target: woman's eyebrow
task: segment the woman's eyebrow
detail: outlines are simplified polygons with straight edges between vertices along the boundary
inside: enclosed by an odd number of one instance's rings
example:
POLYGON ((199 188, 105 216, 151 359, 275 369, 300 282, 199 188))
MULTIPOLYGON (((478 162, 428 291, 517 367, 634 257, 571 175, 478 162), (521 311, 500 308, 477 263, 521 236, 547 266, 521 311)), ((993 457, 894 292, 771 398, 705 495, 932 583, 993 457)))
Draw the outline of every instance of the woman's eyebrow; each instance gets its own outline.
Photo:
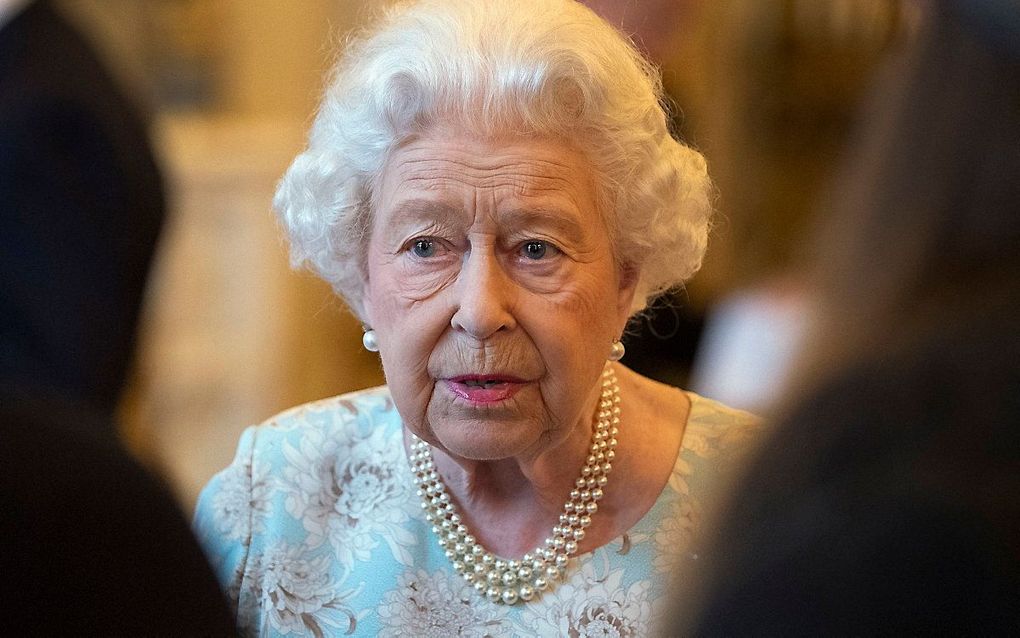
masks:
POLYGON ((512 209, 498 214, 501 225, 517 228, 550 227, 570 241, 579 242, 583 240, 586 235, 580 217, 577 212, 569 208, 540 206, 534 207, 512 209))
POLYGON ((463 220, 465 214, 460 208, 445 202, 420 198, 412 198, 398 201, 393 207, 391 215, 386 223, 386 230, 400 230, 409 226, 417 224, 423 221, 440 224, 463 220))

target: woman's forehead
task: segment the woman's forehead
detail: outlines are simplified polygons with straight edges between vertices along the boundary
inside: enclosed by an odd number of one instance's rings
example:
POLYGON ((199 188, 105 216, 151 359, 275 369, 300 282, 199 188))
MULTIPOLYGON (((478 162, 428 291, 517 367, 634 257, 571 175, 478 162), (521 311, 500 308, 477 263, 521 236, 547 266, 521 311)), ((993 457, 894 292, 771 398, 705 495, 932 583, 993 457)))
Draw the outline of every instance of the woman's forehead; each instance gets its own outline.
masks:
POLYGON ((489 207, 502 215, 542 217, 585 217, 594 211, 594 192, 589 164, 584 156, 566 144, 543 138, 504 140, 481 140, 457 137, 440 139, 429 137, 415 140, 395 150, 384 169, 376 201, 377 215, 394 218, 411 214, 456 217, 472 213, 475 207, 489 207))

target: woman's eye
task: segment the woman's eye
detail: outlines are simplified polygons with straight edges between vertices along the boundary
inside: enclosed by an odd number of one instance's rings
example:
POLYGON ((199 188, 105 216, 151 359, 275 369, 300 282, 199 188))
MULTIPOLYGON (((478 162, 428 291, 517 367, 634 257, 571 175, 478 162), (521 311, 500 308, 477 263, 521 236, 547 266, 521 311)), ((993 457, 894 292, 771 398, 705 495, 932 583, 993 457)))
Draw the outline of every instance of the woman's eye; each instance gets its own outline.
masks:
POLYGON ((522 252, 525 257, 532 260, 539 260, 544 258, 550 250, 555 250, 544 241, 532 240, 523 244, 522 248, 522 252))
POLYGON ((428 239, 416 239, 411 246, 411 250, 414 255, 421 258, 429 258, 434 256, 437 249, 435 241, 428 239))

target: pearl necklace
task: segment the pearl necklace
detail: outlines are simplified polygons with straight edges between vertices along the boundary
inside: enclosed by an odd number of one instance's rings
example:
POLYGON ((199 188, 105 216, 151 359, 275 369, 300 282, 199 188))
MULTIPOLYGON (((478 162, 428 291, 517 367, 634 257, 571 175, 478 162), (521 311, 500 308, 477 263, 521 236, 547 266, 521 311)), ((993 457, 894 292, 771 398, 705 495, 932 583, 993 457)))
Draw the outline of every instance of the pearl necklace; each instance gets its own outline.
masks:
POLYGON ((556 584, 564 575, 570 556, 575 553, 598 509, 597 503, 602 497, 615 456, 620 410, 619 390, 614 372, 607 362, 602 375, 602 390, 589 454, 552 533, 541 546, 517 560, 500 559, 484 549, 466 527, 435 466, 429 444, 411 434, 410 463, 417 480, 422 509, 455 571, 490 601, 512 605, 519 600, 528 601, 556 584))

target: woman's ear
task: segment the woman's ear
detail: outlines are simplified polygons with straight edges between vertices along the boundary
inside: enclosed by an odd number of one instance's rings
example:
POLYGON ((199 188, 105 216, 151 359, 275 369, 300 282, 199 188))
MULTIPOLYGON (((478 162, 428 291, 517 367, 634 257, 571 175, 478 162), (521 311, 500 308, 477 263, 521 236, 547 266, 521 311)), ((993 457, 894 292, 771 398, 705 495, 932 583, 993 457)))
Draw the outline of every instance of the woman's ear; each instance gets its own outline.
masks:
POLYGON ((634 298, 636 293, 638 281, 640 280, 640 268, 634 265, 625 264, 620 267, 619 274, 619 283, 617 305, 618 332, 622 333, 632 313, 634 298))
POLYGON ((363 325, 369 327, 373 326, 373 316, 371 300, 371 293, 370 284, 367 277, 362 286, 360 301, 360 308, 356 309, 355 313, 363 325))

